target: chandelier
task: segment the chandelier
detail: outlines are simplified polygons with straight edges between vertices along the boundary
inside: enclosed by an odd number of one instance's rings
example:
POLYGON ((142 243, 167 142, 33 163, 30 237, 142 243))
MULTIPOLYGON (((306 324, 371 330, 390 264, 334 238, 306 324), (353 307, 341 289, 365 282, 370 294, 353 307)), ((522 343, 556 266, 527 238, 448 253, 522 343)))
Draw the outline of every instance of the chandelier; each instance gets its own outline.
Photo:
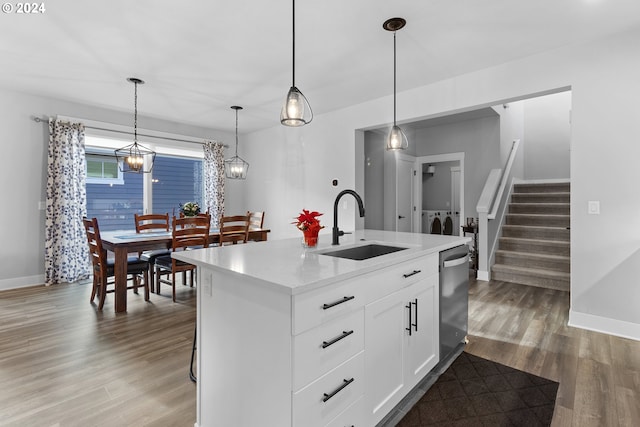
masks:
POLYGON ((138 78, 130 77, 127 81, 134 83, 134 143, 116 150, 115 155, 121 171, 129 173, 151 173, 155 159, 156 153, 148 148, 138 143, 137 138, 137 88, 138 84, 144 84, 144 81, 138 78))

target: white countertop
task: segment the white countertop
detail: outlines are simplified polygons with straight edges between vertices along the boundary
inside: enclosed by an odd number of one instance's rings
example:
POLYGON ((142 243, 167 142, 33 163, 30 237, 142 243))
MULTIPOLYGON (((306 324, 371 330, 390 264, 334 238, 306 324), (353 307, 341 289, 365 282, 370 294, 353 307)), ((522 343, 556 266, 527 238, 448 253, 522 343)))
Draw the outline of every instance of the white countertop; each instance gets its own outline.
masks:
POLYGON ((173 257, 202 267, 227 271, 260 280, 278 290, 291 294, 299 294, 335 282, 397 264, 401 262, 434 253, 467 243, 472 239, 468 237, 436 235, 413 233, 402 233, 374 230, 359 230, 354 233, 340 236, 340 246, 331 246, 331 234, 320 234, 317 248, 307 249, 302 247, 302 235, 298 238, 268 241, 218 247, 175 253, 173 257), (362 245, 368 243, 378 243, 393 246, 408 247, 408 249, 360 261, 321 255, 324 252, 362 245))

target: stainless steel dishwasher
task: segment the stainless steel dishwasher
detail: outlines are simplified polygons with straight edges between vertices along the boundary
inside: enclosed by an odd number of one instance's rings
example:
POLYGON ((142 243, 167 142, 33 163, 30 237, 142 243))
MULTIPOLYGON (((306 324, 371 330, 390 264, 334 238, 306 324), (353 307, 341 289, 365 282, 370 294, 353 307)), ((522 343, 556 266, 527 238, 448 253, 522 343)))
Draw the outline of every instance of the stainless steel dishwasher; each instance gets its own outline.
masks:
POLYGON ((439 260, 440 284, 439 306, 440 316, 439 332, 440 336, 440 361, 442 361, 466 339, 468 322, 469 257, 469 249, 467 245, 462 245, 440 252, 439 260))

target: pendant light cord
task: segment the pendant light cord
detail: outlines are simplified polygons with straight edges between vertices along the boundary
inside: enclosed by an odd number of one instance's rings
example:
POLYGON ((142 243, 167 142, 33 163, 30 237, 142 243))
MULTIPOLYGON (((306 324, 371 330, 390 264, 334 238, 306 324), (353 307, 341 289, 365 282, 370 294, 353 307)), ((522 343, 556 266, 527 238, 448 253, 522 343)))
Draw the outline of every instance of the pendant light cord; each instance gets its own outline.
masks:
POLYGON ((238 157, 238 109, 236 109, 236 114, 235 133, 236 139, 235 152, 235 157, 238 157))
POLYGON ((134 143, 138 144, 137 143, 137 87, 138 83, 134 80, 134 143))
POLYGON ((295 0, 292 0, 292 86, 295 87, 295 0))
POLYGON ((394 126, 396 126, 396 33, 394 30, 394 61, 393 59, 394 65, 393 71, 394 79, 394 90, 393 88, 394 94, 394 126))

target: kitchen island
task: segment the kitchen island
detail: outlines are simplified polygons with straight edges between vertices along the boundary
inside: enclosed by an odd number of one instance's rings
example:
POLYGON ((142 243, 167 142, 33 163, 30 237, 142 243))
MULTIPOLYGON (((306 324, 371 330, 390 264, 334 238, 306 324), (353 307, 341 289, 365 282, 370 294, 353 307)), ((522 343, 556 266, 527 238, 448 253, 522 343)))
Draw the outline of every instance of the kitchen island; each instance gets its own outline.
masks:
POLYGON ((438 252, 469 242, 465 237, 361 230, 341 238, 340 246, 331 246, 329 235, 320 235, 318 248, 304 249, 298 238, 203 249, 173 255, 199 267, 197 313, 198 348, 197 367, 197 426, 312 426, 339 425, 374 426, 438 363, 438 252), (402 249, 395 252, 360 260, 331 256, 324 253, 371 244, 402 249))

